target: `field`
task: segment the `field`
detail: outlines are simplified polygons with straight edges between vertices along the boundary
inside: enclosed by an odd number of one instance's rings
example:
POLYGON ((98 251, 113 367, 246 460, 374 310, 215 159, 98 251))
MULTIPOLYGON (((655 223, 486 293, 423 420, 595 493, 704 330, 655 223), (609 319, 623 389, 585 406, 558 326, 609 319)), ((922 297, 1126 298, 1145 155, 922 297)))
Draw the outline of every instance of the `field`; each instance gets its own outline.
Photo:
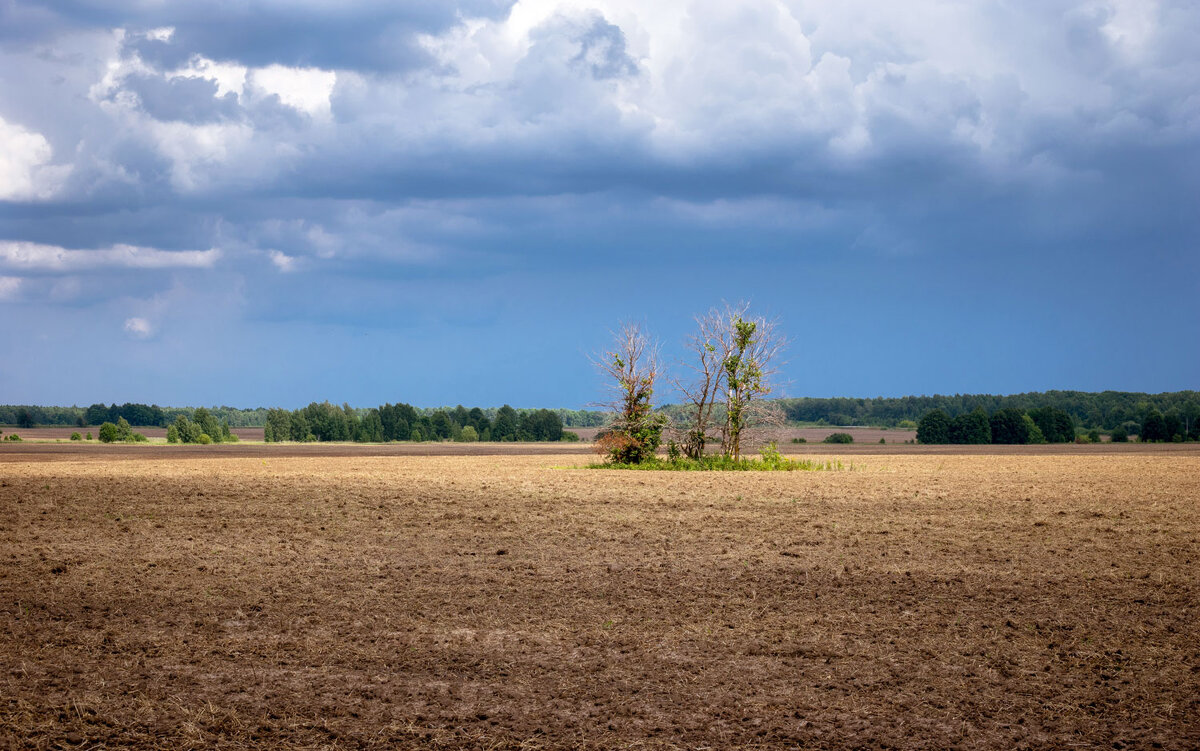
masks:
POLYGON ((505 448, 506 454, 414 455, 408 447, 264 446, 174 447, 19 444, 0 446, 0 738, 13 747, 598 748, 1200 748, 1200 450, 1195 446, 1040 446, 957 454, 946 449, 807 446, 802 457, 842 457, 852 471, 777 473, 626 473, 576 469, 591 458, 558 446, 505 448))

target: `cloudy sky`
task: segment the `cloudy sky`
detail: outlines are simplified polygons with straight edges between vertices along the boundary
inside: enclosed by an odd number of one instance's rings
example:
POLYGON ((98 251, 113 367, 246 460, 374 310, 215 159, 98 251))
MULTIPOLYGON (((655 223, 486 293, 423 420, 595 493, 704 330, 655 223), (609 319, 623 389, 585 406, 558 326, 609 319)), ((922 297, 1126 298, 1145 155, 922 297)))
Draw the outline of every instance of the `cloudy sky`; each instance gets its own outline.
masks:
POLYGON ((720 302, 748 299, 792 337, 782 388, 787 395, 858 396, 1063 389, 1172 391, 1200 385, 1200 6, 1191 0, 935 0, 559 1, 211 0, 0 0, 0 402, 58 404, 141 401, 170 405, 301 406, 313 400, 579 407, 602 396, 588 357, 623 319, 642 321, 674 356, 695 315, 720 302))

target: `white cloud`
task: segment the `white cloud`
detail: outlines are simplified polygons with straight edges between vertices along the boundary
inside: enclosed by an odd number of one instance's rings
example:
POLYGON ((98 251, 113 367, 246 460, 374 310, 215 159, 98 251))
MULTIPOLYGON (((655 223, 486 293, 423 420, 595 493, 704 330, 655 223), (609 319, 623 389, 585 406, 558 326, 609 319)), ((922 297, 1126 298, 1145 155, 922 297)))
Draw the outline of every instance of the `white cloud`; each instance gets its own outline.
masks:
POLYGON ((296 270, 296 261, 297 259, 282 252, 277 250, 270 250, 268 255, 273 265, 281 272, 286 273, 291 272, 296 270))
POLYGON ((249 74, 248 83, 269 95, 277 95, 283 104, 314 117, 328 117, 331 111, 330 97, 337 79, 336 72, 313 68, 296 68, 279 65, 272 65, 253 69, 249 74))
POLYGON ((48 164, 52 157, 52 147, 42 134, 25 129, 0 117, 0 200, 23 200, 48 198, 54 194, 70 169, 69 165, 57 167, 48 164))
POLYGON ((4 276, 0 276, 0 301, 15 299, 22 285, 22 279, 18 277, 4 276))
POLYGON ((58 246, 21 241, 0 241, 0 265, 15 269, 70 272, 86 269, 95 269, 108 267, 146 269, 189 268, 211 268, 221 256, 221 251, 216 248, 202 251, 167 251, 151 248, 120 244, 105 248, 90 250, 68 249, 58 246))
POLYGON ((152 336, 154 332, 153 326, 146 318, 138 317, 130 317, 124 321, 124 331, 134 338, 141 339, 146 339, 152 336))

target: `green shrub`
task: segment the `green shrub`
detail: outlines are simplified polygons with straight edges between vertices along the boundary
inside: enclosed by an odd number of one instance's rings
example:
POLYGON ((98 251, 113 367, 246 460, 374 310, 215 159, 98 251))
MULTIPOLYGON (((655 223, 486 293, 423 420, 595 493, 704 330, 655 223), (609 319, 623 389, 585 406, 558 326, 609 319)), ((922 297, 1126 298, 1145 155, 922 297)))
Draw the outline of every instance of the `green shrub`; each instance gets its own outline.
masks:
POLYGON ((916 430, 918 426, 914 420, 905 420, 898 421, 897 428, 907 430, 916 430))
POLYGON ((168 427, 166 438, 168 443, 173 444, 179 443, 180 439, 179 431, 176 425, 173 424, 168 427))
POLYGON ((823 441, 824 443, 831 444, 849 444, 854 442, 853 436, 847 433, 841 432, 829 434, 823 441))
POLYGON ((116 424, 109 422, 104 422, 99 429, 99 440, 104 443, 111 443, 117 441, 120 437, 118 428, 116 424))
POLYGON ((3 440, 8 441, 18 442, 22 441, 19 435, 14 433, 12 433, 6 436, 5 435, 3 440))
POLYGON ((86 440, 90 441, 93 440, 93 436, 91 432, 89 430, 86 434, 86 440))
POLYGON ((1128 442, 1129 439, 1127 430, 1122 426, 1118 426, 1111 431, 1111 442, 1128 442))
POLYGON ((70 437, 70 441, 81 441, 83 436, 78 432, 73 432, 70 437))
POLYGON ((207 433, 201 433, 196 442, 203 445, 208 445, 214 442, 212 439, 207 433))
POLYGON ((884 437, 882 437, 879 439, 879 443, 882 444, 886 444, 886 441, 884 437))
POLYGON ((792 443, 796 444, 800 444, 807 443, 807 439, 803 437, 795 437, 791 439, 792 443))
POLYGON ((479 434, 473 426, 468 425, 462 428, 459 441, 471 443, 479 441, 479 434))
POLYGON ((1089 440, 1093 443, 1101 443, 1101 435, 1098 429, 1094 428, 1087 433, 1089 440))

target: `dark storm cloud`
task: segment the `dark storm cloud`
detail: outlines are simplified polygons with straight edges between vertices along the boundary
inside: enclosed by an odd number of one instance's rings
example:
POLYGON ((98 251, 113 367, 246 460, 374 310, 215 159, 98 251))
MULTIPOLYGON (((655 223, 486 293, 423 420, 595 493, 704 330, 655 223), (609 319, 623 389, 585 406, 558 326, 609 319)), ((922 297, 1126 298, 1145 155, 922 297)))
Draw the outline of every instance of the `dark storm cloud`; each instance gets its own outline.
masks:
POLYGON ((176 67, 196 53, 215 60, 230 60, 249 65, 282 64, 292 66, 386 70, 406 69, 428 61, 415 42, 416 34, 440 32, 457 23, 462 16, 495 17, 505 14, 513 0, 472 0, 456 3, 427 0, 399 3, 382 0, 330 3, 308 2, 271 2, 249 3, 236 0, 188 0, 166 3, 146 3, 135 0, 96 1, 68 0, 51 5, 27 0, 9 0, 0 7, 0 37, 24 42, 43 41, 65 30, 125 27, 136 31, 173 26, 177 30, 171 40, 140 39, 133 45, 149 62, 164 67, 176 67))
MULTIPOLYGON (((814 393, 1069 386, 1071 372, 1110 367, 1093 345, 1110 328, 1129 346, 1122 363, 1163 359, 1163 372, 1198 372, 1197 353, 1170 346, 1200 324, 1190 307, 1162 326, 1153 311, 1200 288, 1196 195, 1200 193, 1200 59, 1192 41, 1200 29, 1200 10, 1180 2, 877 3, 693 2, 663 9, 615 0, 560 7, 426 3, 25 3, 0 3, 0 105, 0 239, 64 248, 69 259, 124 243, 173 252, 220 250, 210 269, 0 269, 0 301, 26 320, 58 307, 79 311, 89 342, 137 317, 155 330, 144 346, 222 352, 219 333, 186 322, 212 308, 246 347, 306 350, 315 336, 336 350, 364 331, 394 334, 383 367, 402 372, 413 347, 478 329, 494 368, 518 332, 546 326, 567 342, 622 315, 666 320, 668 339, 712 301, 749 297, 791 320, 838 330, 822 356, 823 383, 797 383, 814 393), (915 374, 902 386, 888 385, 869 359, 874 347, 915 374), (941 381, 919 348, 944 347, 945 372, 976 383, 941 381), (835 325, 812 316, 840 310, 835 325), (1058 342, 1065 329, 1085 345, 1058 342)), ((1155 389, 1124 364, 1107 386, 1155 389)), ((564 387, 554 402, 581 403, 588 398, 564 387)))
POLYGON ((137 95, 145 112, 155 119, 165 121, 176 120, 194 123, 209 122, 236 117, 240 110, 237 96, 231 92, 218 97, 218 85, 210 79, 184 76, 167 79, 158 76, 132 75, 125 79, 125 89, 137 95))

